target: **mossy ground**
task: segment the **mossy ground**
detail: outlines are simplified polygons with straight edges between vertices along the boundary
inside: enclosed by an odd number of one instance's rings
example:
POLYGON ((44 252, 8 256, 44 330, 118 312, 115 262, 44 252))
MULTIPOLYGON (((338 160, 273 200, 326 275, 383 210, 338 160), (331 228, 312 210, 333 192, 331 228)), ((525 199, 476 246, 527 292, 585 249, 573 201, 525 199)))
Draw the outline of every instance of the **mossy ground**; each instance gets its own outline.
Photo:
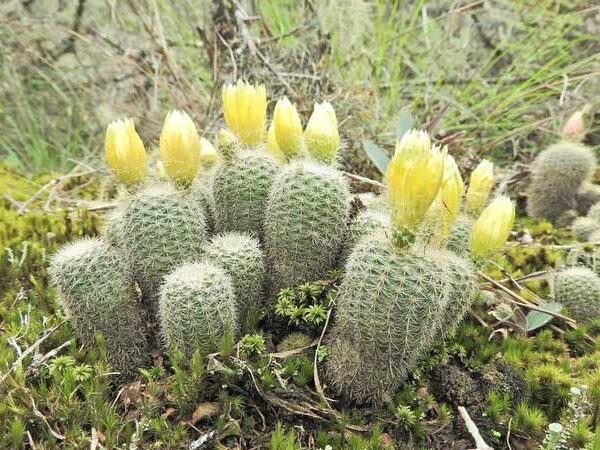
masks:
MULTIPOLYGON (((315 384, 314 365, 327 357, 327 347, 320 347, 315 358, 314 349, 331 309, 339 274, 332 273, 328 279, 282 291, 274 305, 258 323, 258 329, 236 343, 226 338, 217 354, 185 360, 177 355, 153 354, 154 367, 144 370, 124 385, 105 363, 106 349, 100 336, 94 349, 80 349, 48 283, 47 270, 48 258, 62 243, 97 234, 101 217, 84 209, 52 213, 36 212, 38 205, 33 204, 30 212, 19 214, 12 203, 3 200, 0 211, 0 284, 3 288, 0 304, 0 371, 1 375, 0 438, 1 448, 89 448, 95 442, 105 448, 185 448, 206 439, 216 448, 349 448, 471 448, 472 440, 456 407, 465 405, 489 445, 504 449, 508 438, 514 448, 540 448, 549 423, 559 422, 567 426, 577 409, 572 389, 587 385, 587 400, 581 400, 584 418, 570 436, 580 449, 592 443, 600 405, 600 349, 595 339, 600 333, 600 323, 574 329, 558 319, 528 334, 523 320, 527 310, 513 306, 502 293, 481 281, 484 293, 456 333, 425 356, 404 387, 381 408, 359 408, 339 402, 325 402, 315 384), (286 335, 301 332, 305 337, 297 341, 313 345, 301 351, 276 348, 286 335)), ((571 242, 570 234, 546 224, 522 221, 516 226, 515 241, 485 271, 496 280, 514 279, 562 264, 564 251, 551 246, 571 242), (517 244, 525 235, 533 237, 531 245, 517 244)), ((524 282, 520 291, 508 280, 504 284, 530 301, 549 297, 545 281, 524 282)))

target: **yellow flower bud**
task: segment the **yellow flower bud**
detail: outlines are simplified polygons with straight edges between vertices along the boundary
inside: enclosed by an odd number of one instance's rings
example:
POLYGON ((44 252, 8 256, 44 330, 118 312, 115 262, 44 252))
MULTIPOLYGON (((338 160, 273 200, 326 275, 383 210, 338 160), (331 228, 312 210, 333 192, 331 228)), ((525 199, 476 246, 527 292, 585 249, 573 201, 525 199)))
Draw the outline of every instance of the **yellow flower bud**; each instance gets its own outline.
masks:
POLYGON ((175 110, 168 113, 163 126, 160 137, 160 156, 167 174, 173 181, 187 183, 192 181, 196 175, 200 164, 201 150, 200 138, 193 122, 189 115, 184 112, 175 110))
POLYGON ((473 226, 470 243, 470 246, 472 255, 478 258, 485 258, 497 250, 503 247, 510 233, 515 217, 515 208, 513 203, 508 196, 501 196, 490 203, 483 211, 473 226))
POLYGON ((387 186, 392 218, 395 227, 400 230, 406 229, 412 230, 420 223, 436 197, 441 186, 443 177, 445 153, 436 146, 426 149, 419 147, 411 146, 396 152, 388 166, 386 177, 387 186))
POLYGON ((282 152, 277 143, 275 132, 275 128, 273 120, 269 127, 267 135, 267 143, 266 148, 270 155, 275 159, 280 162, 286 162, 286 155, 282 152))
POLYGON ((303 131, 300 117, 295 106, 285 97, 277 101, 274 111, 273 119, 276 141, 281 151, 289 158, 299 155, 302 150, 302 139, 303 131))
POLYGON ((471 173, 469 186, 466 197, 466 203, 467 209, 470 213, 475 214, 479 212, 485 205, 488 199, 494 183, 493 176, 493 163, 484 159, 479 164, 475 170, 471 173))
POLYGON ((442 183, 436 199, 433 204, 431 213, 432 219, 439 224, 439 234, 441 239, 445 239, 450 232, 452 225, 455 221, 459 213, 462 199, 464 192, 464 183, 457 165, 454 159, 451 155, 446 155, 444 162, 444 171, 442 183))
POLYGON ((216 162, 218 157, 217 152, 215 148, 209 140, 201 136, 200 141, 200 166, 207 168, 212 167, 216 162))
POLYGON ((245 81, 239 80, 236 85, 224 85, 222 92, 223 113, 228 127, 239 139, 244 144, 250 146, 256 146, 264 142, 264 137, 266 126, 266 111, 267 107, 266 90, 264 85, 251 85, 245 81))
POLYGON ((118 177, 120 181, 126 184, 133 184, 141 182, 145 178, 147 170, 147 155, 142 141, 137 133, 132 119, 125 119, 112 122, 107 128, 105 142, 105 155, 107 164, 111 172, 118 177))
POLYGON ((415 150, 428 151, 431 147, 431 140, 428 134, 425 130, 418 130, 412 129, 405 133, 400 140, 396 145, 396 152, 402 151, 408 149, 415 150))
POLYGON ((324 102, 321 104, 315 103, 314 110, 307 124, 304 134, 304 140, 308 151, 318 160, 328 164, 332 162, 335 158, 340 145, 340 138, 337 125, 337 119, 332 105, 328 102, 324 102))

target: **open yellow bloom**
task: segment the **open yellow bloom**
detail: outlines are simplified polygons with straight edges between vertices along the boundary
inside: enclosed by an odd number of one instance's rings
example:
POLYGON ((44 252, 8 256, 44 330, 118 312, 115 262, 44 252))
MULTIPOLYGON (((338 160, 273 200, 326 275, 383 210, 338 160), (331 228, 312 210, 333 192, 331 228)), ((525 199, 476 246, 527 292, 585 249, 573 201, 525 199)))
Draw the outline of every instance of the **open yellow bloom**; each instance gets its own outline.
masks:
POLYGON ((239 80, 236 85, 226 85, 223 87, 222 94, 223 113, 228 127, 239 139, 244 144, 250 146, 256 146, 263 143, 266 126, 266 115, 267 105, 266 90, 264 85, 251 85, 245 81, 239 80))
POLYGON ((213 166, 216 162, 218 157, 217 152, 215 148, 209 140, 201 136, 200 141, 200 166, 207 168, 213 166))
POLYGON ((515 217, 515 208, 513 203, 508 196, 501 196, 490 203, 483 211, 473 226, 470 243, 471 252, 473 256, 480 258, 484 258, 488 256, 493 252, 503 247, 510 233, 515 217))
POLYGON ((267 142, 266 147, 269 154, 279 162, 286 162, 286 155, 282 152, 277 143, 275 132, 275 128, 273 120, 269 127, 267 134, 267 142))
POLYGON ((479 163, 479 164, 475 170, 471 173, 469 186, 466 197, 466 202, 467 210, 471 213, 478 213, 485 205, 488 200, 490 194, 494 183, 493 174, 493 163, 485 159, 479 163))
POLYGON ((407 147, 396 152, 388 166, 386 177, 389 199, 394 226, 400 230, 406 229, 410 230, 415 228, 422 220, 425 214, 438 194, 443 179, 445 152, 440 151, 439 147, 434 146, 427 149, 420 147, 407 147))
POLYGON ((296 108, 286 97, 277 101, 274 111, 273 119, 276 141, 280 150, 286 155, 288 159, 300 154, 302 150, 302 143, 303 131, 300 117, 296 108))
POLYGON ((428 134, 425 130, 418 130, 412 129, 405 133, 402 137, 399 142, 397 142, 395 151, 397 152, 409 149, 416 150, 421 150, 423 151, 431 149, 431 140, 428 134))
POLYGON ((328 102, 324 102, 320 104, 316 103, 312 114, 304 132, 304 140, 308 151, 318 160, 327 164, 333 162, 337 154, 340 144, 340 138, 337 125, 337 119, 332 105, 328 102))
POLYGON ((457 165, 453 157, 446 154, 444 162, 444 171, 442 183, 436 199, 432 206, 433 220, 439 223, 440 234, 442 239, 446 238, 450 232, 452 225, 455 221, 460 210, 461 203, 465 188, 463 180, 457 165))
POLYGON ((113 174, 118 177, 120 181, 126 184, 133 184, 141 182, 145 178, 147 170, 147 155, 142 141, 137 133, 132 119, 115 120, 107 127, 105 141, 105 156, 108 167, 113 174))
POLYGON ((163 126, 160 137, 160 155, 165 171, 170 178, 177 182, 189 183, 193 180, 197 173, 199 167, 201 154, 201 147, 200 138, 193 122, 189 115, 184 112, 175 110, 168 113, 163 126))

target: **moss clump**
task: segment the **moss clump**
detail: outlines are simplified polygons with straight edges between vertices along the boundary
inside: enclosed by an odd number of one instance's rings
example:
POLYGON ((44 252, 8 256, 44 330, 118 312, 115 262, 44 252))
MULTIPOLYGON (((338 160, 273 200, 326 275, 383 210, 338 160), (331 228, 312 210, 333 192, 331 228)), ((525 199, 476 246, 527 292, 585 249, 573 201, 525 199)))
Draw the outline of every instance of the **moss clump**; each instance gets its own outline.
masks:
POLYGON ((96 335, 100 334, 104 336, 107 347, 107 356, 109 363, 122 373, 130 376, 138 368, 148 364, 149 357, 143 322, 129 265, 119 253, 107 243, 97 238, 90 238, 65 245, 52 259, 50 273, 62 304, 72 324, 75 335, 87 347, 94 346, 96 335))

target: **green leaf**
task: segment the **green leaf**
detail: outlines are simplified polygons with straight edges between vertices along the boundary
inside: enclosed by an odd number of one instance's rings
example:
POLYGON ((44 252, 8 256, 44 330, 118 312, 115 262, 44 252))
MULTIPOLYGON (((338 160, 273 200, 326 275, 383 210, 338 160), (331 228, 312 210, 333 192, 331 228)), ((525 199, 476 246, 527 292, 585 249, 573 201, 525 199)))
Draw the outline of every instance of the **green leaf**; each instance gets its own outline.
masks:
POLYGON ((379 171, 383 174, 386 172, 390 159, 387 153, 377 145, 373 142, 369 140, 364 140, 362 143, 365 151, 370 160, 372 161, 379 171))
POLYGON ((401 111, 398 115, 397 121, 396 134, 399 139, 414 126, 415 120, 411 113, 405 111, 401 111))
MULTIPOLYGON (((542 327, 548 323, 553 319, 553 316, 540 311, 535 311, 531 310, 527 315, 527 332, 530 332, 542 327)), ((560 303, 548 303, 539 307, 546 311, 553 313, 559 313, 563 307, 560 303)))

